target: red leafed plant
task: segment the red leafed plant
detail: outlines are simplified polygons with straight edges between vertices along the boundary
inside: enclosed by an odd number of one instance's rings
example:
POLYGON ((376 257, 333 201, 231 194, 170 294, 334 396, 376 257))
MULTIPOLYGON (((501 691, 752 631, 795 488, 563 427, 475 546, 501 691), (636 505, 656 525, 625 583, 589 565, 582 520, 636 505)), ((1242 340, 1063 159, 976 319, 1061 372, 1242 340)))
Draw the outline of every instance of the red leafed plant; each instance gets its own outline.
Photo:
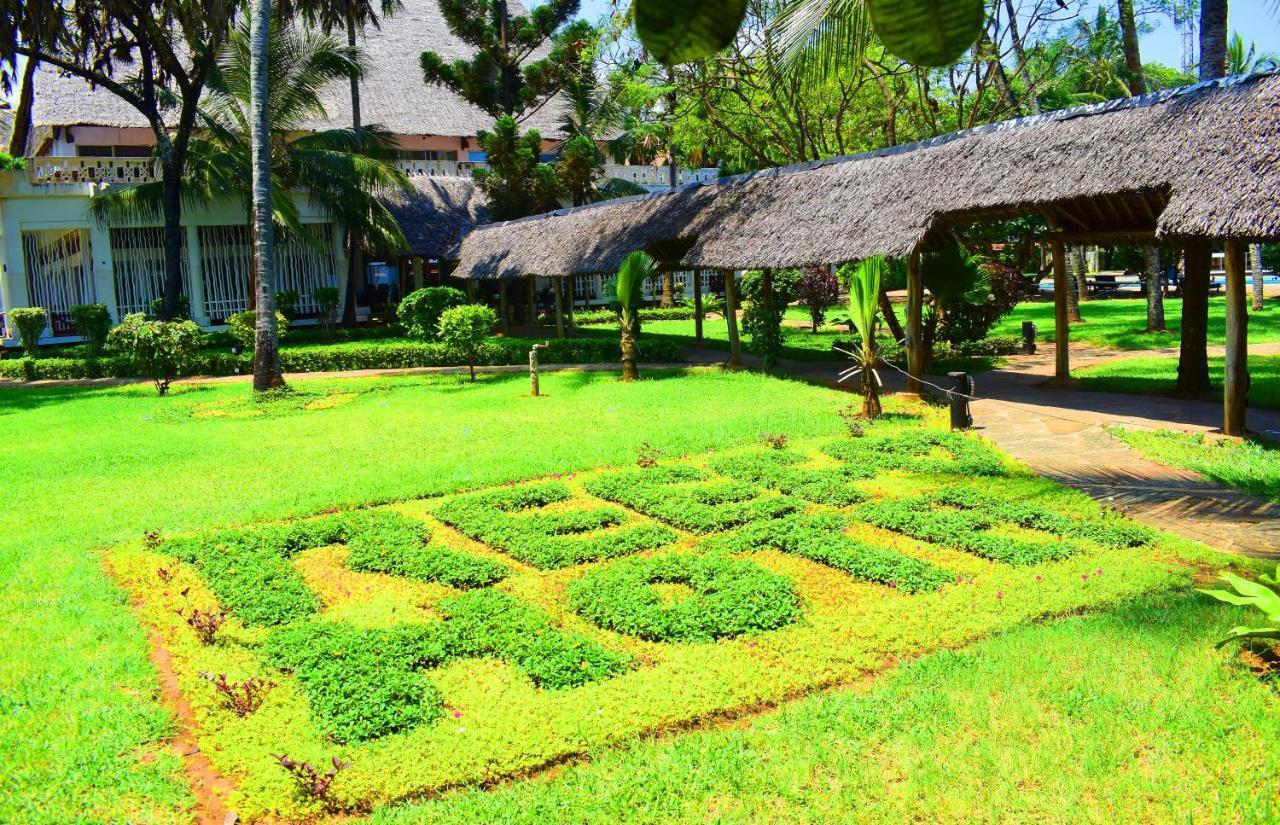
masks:
POLYGON ((350 763, 341 762, 337 757, 331 757, 331 769, 322 774, 308 762, 299 762, 283 754, 271 754, 294 778, 301 792, 308 797, 328 804, 332 783, 340 771, 350 766, 350 763))
POLYGON ((203 677, 212 683, 224 706, 239 717, 243 717, 257 710, 263 702, 268 691, 275 686, 274 682, 258 677, 251 677, 239 682, 230 682, 225 674, 217 674, 203 673, 203 677))
POLYGON ((188 613, 184 613, 181 609, 177 611, 178 615, 183 616, 189 626, 197 635, 202 644, 208 645, 212 644, 218 631, 225 622, 226 618, 225 612, 206 611, 195 608, 188 613))

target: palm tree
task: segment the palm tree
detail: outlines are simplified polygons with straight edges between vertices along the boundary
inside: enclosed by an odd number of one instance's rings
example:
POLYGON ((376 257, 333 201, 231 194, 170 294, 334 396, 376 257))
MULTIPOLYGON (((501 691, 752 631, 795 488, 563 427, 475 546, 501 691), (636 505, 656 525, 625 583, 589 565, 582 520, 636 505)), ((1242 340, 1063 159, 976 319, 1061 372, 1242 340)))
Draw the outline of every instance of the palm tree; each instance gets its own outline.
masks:
POLYGON ((1228 0, 1200 0, 1200 48, 1199 79, 1203 81, 1213 79, 1225 75, 1227 70, 1227 34, 1228 0))
POLYGON ((1226 59, 1227 63, 1227 71, 1229 75, 1246 75, 1254 72, 1275 71, 1280 63, 1280 56, 1269 52, 1258 52, 1256 43, 1250 42, 1247 47, 1240 33, 1234 31, 1227 45, 1226 59))
MULTIPOLYGON (((294 0, 297 9, 308 23, 319 26, 326 35, 340 29, 345 29, 348 49, 356 49, 356 33, 369 27, 380 28, 380 16, 389 17, 404 8, 400 0, 314 0, 294 0)), ((356 323, 356 307, 355 294, 359 276, 363 266, 363 246, 361 236, 349 225, 348 230, 348 247, 349 251, 348 284, 343 308, 342 323, 349 326, 356 323)), ((354 74, 350 78, 350 88, 353 130, 362 128, 362 121, 359 76, 354 74)))
POLYGON ((274 299, 274 257, 272 253, 273 232, 269 86, 270 65, 269 34, 271 15, 271 0, 255 0, 251 13, 250 32, 250 83, 252 186, 252 218, 257 298, 253 388, 256 393, 284 387, 279 358, 274 299))
POLYGON ((619 321, 623 380, 628 382, 639 378, 637 365, 639 350, 638 345, 639 321, 638 311, 642 300, 642 286, 646 278, 653 276, 656 270, 656 263, 650 256, 642 251, 633 251, 624 260, 616 278, 616 293, 620 306, 619 321))
POLYGON ((880 359, 880 354, 876 331, 882 276, 887 264, 883 257, 877 256, 860 261, 850 281, 850 320, 857 332, 860 340, 853 346, 853 357, 861 378, 863 401, 863 417, 874 420, 882 414, 878 381, 875 371, 880 359))

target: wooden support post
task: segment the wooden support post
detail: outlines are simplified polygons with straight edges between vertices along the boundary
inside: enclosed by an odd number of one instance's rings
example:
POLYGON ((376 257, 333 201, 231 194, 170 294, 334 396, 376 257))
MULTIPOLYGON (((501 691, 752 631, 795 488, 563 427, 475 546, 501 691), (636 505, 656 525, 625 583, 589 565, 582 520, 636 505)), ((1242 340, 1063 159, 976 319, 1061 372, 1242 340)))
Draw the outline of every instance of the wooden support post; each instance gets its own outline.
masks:
POLYGON ((563 280, 563 288, 566 292, 565 299, 567 310, 567 319, 566 317, 567 328, 571 331, 574 327, 574 312, 576 300, 576 276, 569 276, 563 280))
POLYGON ((552 287, 556 333, 557 338, 565 338, 565 333, 564 316, 561 283, 559 278, 552 278, 552 287))
POLYGON ((412 260, 411 268, 414 290, 421 289, 424 287, 423 259, 420 257, 414 257, 412 260))
POLYGON ((1055 347, 1055 380, 1063 383, 1070 381, 1069 346, 1070 335, 1068 306, 1073 288, 1067 270, 1066 250, 1062 241, 1053 239, 1050 243, 1052 260, 1054 291, 1055 347))
POLYGON ((507 283, 504 278, 499 281, 499 328, 504 334, 509 332, 510 328, 510 309, 508 300, 507 283))
POLYGON ((907 392, 916 395, 921 394, 925 357, 923 335, 923 284, 920 257, 918 247, 908 257, 907 276, 906 335, 908 351, 908 373, 907 392))
POLYGON ((1195 396, 1207 393, 1210 388, 1207 354, 1208 292, 1212 253, 1208 240, 1198 240, 1186 244, 1185 255, 1181 325, 1180 355, 1176 388, 1180 395, 1195 396))
POLYGON ((535 276, 527 276, 526 281, 527 314, 526 323, 529 327, 537 327, 536 289, 535 276))
POLYGON ((1224 388, 1224 413, 1223 434, 1231 436, 1244 436, 1246 421, 1246 400, 1249 380, 1247 361, 1247 326, 1248 322, 1245 285, 1246 269, 1246 244, 1237 240, 1227 240, 1224 245, 1226 277, 1226 314, 1224 388))
POLYGON ((725 289, 726 318, 730 350, 727 366, 732 369, 741 368, 741 345, 738 331, 737 316, 738 303, 735 271, 727 270, 724 275, 725 289))
POLYGON ((702 292, 701 284, 702 278, 702 271, 696 268, 693 272, 693 296, 695 308, 695 341, 699 343, 703 343, 703 315, 702 292))
POLYGON ((471 280, 467 280, 464 285, 466 298, 468 303, 474 303, 476 298, 476 288, 475 281, 471 280))

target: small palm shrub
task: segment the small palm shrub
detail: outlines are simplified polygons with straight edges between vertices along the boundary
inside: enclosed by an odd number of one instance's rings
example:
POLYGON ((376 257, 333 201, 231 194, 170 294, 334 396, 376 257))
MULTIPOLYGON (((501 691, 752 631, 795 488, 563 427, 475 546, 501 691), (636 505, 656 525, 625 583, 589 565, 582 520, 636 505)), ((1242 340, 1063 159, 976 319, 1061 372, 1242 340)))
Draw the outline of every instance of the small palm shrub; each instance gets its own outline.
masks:
POLYGON ((71 306, 69 312, 77 332, 83 339, 90 356, 96 357, 103 352, 112 324, 110 313, 105 305, 96 303, 71 306))
POLYGON ((131 358, 139 374, 152 378, 160 396, 166 394, 173 380, 196 364, 205 336, 202 330, 192 321, 150 321, 143 313, 134 313, 126 316, 123 322, 108 333, 108 349, 131 358))
POLYGON ((634 251, 624 259, 614 283, 620 308, 619 317, 622 375, 624 381, 632 381, 638 378, 638 370, 640 319, 639 313, 642 296, 642 286, 646 279, 655 276, 657 269, 656 262, 647 254, 642 251, 634 251))
POLYGON ((402 299, 397 309, 397 315, 409 336, 423 340, 437 340, 439 335, 439 324, 444 311, 466 304, 466 297, 464 293, 451 287, 427 287, 410 293, 402 299))
POLYGON ((1218 648, 1230 642, 1251 639, 1261 639, 1280 640, 1280 565, 1275 572, 1272 576, 1261 575, 1258 582, 1249 581, 1228 572, 1222 574, 1221 578, 1232 586, 1235 592, 1219 589, 1199 589, 1200 592, 1226 603, 1253 607, 1262 613, 1261 619, 1266 623, 1261 626, 1237 626, 1216 644, 1218 648))
POLYGON ((48 315, 46 309, 42 307, 27 307, 10 310, 9 319, 18 332, 23 350, 28 356, 33 357, 37 354, 40 338, 48 324, 48 315))
POLYGON ((475 382, 475 367, 490 331, 497 322, 497 317, 493 310, 486 306, 478 305, 463 305, 446 309, 440 316, 438 327, 438 339, 464 363, 468 366, 471 382, 475 382))

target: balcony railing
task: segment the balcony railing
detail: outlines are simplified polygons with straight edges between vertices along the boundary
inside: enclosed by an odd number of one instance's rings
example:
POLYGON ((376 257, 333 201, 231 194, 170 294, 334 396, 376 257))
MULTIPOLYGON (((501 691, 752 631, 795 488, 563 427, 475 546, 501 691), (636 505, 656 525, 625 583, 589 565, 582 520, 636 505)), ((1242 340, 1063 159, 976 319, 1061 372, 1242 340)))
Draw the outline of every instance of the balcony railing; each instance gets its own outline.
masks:
MULTIPOLYGON (((149 158, 59 157, 41 156, 27 159, 29 181, 35 185, 76 184, 96 183, 101 184, 126 185, 158 180, 159 173, 156 163, 149 158)), ((409 177, 470 177, 474 169, 484 168, 487 164, 467 161, 431 160, 407 160, 397 163, 409 177)), ((669 169, 663 166, 604 164, 604 174, 608 177, 624 179, 654 191, 666 188, 669 181, 669 169)), ((693 182, 709 182, 717 179, 720 170, 713 168, 679 169, 678 181, 681 185, 693 182)))

